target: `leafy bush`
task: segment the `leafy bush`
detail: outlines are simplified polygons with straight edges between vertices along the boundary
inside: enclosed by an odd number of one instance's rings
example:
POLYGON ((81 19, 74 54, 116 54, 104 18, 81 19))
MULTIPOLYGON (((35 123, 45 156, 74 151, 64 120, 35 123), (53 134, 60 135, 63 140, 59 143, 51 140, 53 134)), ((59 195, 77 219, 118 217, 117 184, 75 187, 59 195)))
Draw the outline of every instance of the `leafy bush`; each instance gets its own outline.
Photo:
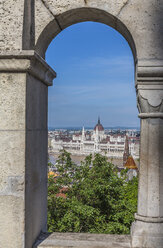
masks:
POLYGON ((80 167, 74 164, 71 159, 70 153, 63 151, 59 157, 57 162, 57 166, 59 177, 56 178, 50 177, 48 181, 48 230, 51 232, 83 232, 94 233, 125 234, 129 233, 131 224, 134 219, 134 213, 136 212, 137 206, 138 177, 134 177, 131 181, 127 182, 127 170, 124 170, 119 176, 117 169, 113 164, 108 162, 106 157, 99 154, 95 155, 93 160, 92 155, 88 155, 80 167), (64 194, 65 197, 61 196, 64 194))

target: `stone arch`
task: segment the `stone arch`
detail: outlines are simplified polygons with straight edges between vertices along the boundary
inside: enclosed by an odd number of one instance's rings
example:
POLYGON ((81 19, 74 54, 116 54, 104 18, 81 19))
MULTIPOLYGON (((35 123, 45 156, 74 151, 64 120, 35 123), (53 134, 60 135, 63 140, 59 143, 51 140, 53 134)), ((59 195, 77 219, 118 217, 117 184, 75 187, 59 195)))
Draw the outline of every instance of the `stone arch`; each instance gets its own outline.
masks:
MULTIPOLYGON (((163 131, 162 109, 161 105, 151 103, 150 99, 153 99, 156 94, 159 99, 159 103, 162 102, 163 95, 162 80, 160 77, 162 73, 163 62, 159 60, 155 60, 156 56, 160 56, 159 51, 160 47, 154 48, 153 36, 151 35, 152 31, 150 25, 142 21, 141 17, 134 14, 135 19, 140 18, 140 19, 136 24, 133 17, 130 24, 128 13, 121 16, 121 13, 128 4, 128 0, 117 12, 115 5, 111 12, 100 8, 95 0, 95 6, 86 7, 80 6, 76 8, 75 4, 67 10, 62 10, 58 13, 54 15, 52 10, 53 17, 41 31, 37 38, 35 46, 35 51, 44 58, 47 47, 53 38, 64 29, 73 24, 86 21, 92 21, 106 24, 119 32, 127 41, 132 51, 134 59, 136 72, 135 75, 138 106, 140 113, 139 117, 141 118, 141 136, 140 159, 140 176, 139 185, 138 208, 137 214, 135 216, 135 221, 132 226, 131 230, 132 242, 132 248, 138 248, 149 247, 154 248, 156 241, 157 246, 161 248, 163 243, 162 234, 163 220, 160 201, 162 198, 162 189, 159 172, 162 166, 160 158, 162 158, 160 147, 162 143, 161 134, 163 131), (153 160, 155 148, 157 154, 156 161, 153 160), (149 34, 149 41, 146 40, 145 35, 147 33, 149 34), (146 44, 150 44, 151 50, 150 52, 146 44), (153 133, 155 133, 155 142, 153 142, 153 133), (153 163, 157 168, 154 173, 153 163), (152 186, 148 185, 150 178, 152 186), (149 236, 149 229, 153 231, 149 236), (155 179, 151 179, 155 173, 155 179)), ((128 10, 132 11, 133 6, 128 10)))
POLYGON ((143 0, 66 0, 23 0, 8 1, 2 0, 1 12, 0 69, 0 148, 0 224, 1 229, 0 242, 0 247, 13 248, 31 248, 41 231, 46 231, 46 173, 47 151, 47 90, 56 74, 47 64, 44 60, 45 51, 52 39, 63 29, 74 23, 85 21, 95 21, 105 23, 120 32, 127 40, 132 50, 136 66, 136 86, 138 107, 140 113, 141 125, 140 169, 139 186, 138 209, 131 231, 131 244, 127 247, 138 248, 163 248, 163 154, 162 150, 163 144, 163 37, 162 27, 163 19, 163 0, 143 0))
POLYGON ((45 56, 46 48, 47 50, 49 44, 55 36, 64 29, 74 24, 82 22, 89 21, 97 22, 105 24, 113 28, 119 32, 127 41, 132 51, 135 63, 136 63, 137 59, 137 57, 136 46, 133 38, 129 30, 126 25, 115 16, 101 9, 95 8, 89 8, 83 7, 85 8, 78 8, 69 10, 58 15, 52 21, 48 23, 39 36, 36 43, 35 48, 35 49, 38 53, 38 54, 44 58, 45 56))

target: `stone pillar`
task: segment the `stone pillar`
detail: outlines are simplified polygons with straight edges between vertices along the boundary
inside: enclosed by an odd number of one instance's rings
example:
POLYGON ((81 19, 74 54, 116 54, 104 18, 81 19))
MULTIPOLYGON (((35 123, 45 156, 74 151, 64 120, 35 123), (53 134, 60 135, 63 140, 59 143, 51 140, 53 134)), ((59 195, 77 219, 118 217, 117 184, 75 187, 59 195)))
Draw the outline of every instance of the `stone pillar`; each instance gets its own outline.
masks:
POLYGON ((137 85, 136 83, 138 107, 140 113, 139 116, 141 120, 141 133, 140 156, 139 188, 138 203, 138 208, 137 213, 135 216, 135 221, 132 226, 131 232, 132 236, 132 248, 163 248, 163 61, 139 61, 137 69, 137 85))
POLYGON ((52 81, 55 76, 55 72, 47 65, 45 61, 32 51, 25 51, 20 53, 0 55, 0 115, 1 119, 0 124, 0 231, 0 247, 11 248, 31 248, 40 232, 46 230, 47 214, 47 106, 48 86, 52 84, 52 81))

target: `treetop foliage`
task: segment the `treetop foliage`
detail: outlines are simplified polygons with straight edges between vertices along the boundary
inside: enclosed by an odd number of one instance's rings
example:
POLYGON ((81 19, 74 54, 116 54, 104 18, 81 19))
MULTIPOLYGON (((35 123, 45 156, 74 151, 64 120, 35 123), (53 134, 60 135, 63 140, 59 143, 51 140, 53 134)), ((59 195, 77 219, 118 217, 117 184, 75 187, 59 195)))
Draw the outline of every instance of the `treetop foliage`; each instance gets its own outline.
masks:
POLYGON ((96 233, 119 234, 129 234, 131 224, 134 220, 134 213, 136 212, 137 206, 138 177, 134 177, 131 181, 127 181, 127 171, 126 169, 119 173, 116 166, 107 161, 107 157, 97 154, 93 158, 92 155, 87 156, 80 166, 76 166, 71 159, 71 154, 64 150, 63 150, 59 157, 56 165, 57 169, 58 177, 55 178, 51 176, 48 181, 48 228, 50 232, 81 232, 96 233), (66 197, 61 197, 63 193, 66 197))

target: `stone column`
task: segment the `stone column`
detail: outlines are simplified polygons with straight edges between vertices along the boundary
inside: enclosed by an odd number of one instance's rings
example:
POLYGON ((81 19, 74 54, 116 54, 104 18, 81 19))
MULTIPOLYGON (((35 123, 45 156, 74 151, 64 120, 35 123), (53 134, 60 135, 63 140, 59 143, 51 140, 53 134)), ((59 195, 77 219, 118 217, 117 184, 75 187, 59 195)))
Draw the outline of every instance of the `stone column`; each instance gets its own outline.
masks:
POLYGON ((133 223, 131 232, 132 236, 132 248, 163 248, 163 61, 155 61, 139 61, 137 69, 137 84, 136 82, 138 109, 140 113, 139 116, 141 120, 141 133, 140 156, 139 188, 138 203, 138 208, 137 213, 135 216, 135 222, 133 223))
POLYGON ((1 119, 0 124, 0 238, 0 247, 11 248, 31 248, 39 233, 46 230, 47 214, 47 106, 48 86, 52 85, 52 81, 55 76, 55 72, 47 65, 45 61, 32 51, 25 51, 11 55, 0 55, 0 115, 1 119))

